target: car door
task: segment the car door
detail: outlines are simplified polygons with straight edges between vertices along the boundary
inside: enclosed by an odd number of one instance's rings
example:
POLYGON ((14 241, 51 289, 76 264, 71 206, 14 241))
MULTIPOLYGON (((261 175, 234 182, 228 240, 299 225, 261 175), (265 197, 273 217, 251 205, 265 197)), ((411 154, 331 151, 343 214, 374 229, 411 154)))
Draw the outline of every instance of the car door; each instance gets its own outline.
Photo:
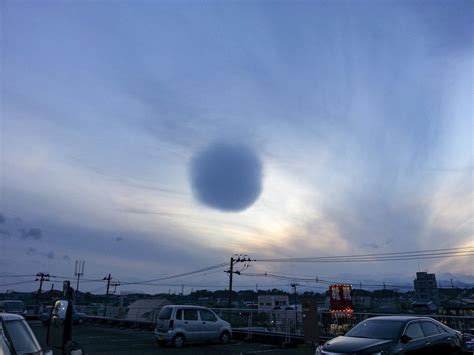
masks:
POLYGON ((452 349, 451 348, 450 340, 451 340, 450 334, 446 332, 442 332, 440 327, 434 323, 429 321, 422 321, 421 324, 423 331, 425 335, 427 348, 429 349, 430 353, 440 353, 438 354, 450 353, 452 349))
POLYGON ((425 338, 424 333, 421 326, 419 322, 410 322, 407 326, 405 330, 404 335, 408 336, 411 339, 403 345, 404 352, 402 353, 409 355, 415 355, 426 354, 425 349, 426 345, 425 344, 425 338))
POLYGON ((200 333, 200 323, 197 309, 187 308, 183 308, 183 328, 185 331, 185 336, 187 340, 192 341, 196 341, 201 340, 200 333))
POLYGON ((216 315, 209 310, 205 309, 199 309, 201 324, 200 323, 201 330, 201 334, 202 340, 213 340, 218 339, 219 335, 220 326, 217 319, 216 315))

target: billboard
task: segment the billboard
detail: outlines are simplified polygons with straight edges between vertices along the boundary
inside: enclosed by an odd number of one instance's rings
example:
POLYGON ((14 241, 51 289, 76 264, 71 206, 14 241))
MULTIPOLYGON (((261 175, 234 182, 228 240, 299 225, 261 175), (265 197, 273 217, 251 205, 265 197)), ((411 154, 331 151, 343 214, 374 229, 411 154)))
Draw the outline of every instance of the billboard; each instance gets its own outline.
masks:
POLYGON ((329 286, 330 300, 330 305, 331 311, 344 312, 352 312, 353 308, 352 295, 352 287, 353 286, 349 285, 334 284, 329 286))

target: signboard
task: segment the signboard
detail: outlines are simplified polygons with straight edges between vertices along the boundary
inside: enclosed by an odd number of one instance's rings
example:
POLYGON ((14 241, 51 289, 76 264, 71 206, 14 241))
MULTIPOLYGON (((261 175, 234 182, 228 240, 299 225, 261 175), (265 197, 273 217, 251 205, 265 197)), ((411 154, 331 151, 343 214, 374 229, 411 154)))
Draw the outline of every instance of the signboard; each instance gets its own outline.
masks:
POLYGON ((352 289, 352 285, 330 285, 329 289, 330 293, 330 303, 331 311, 344 312, 352 312, 353 308, 352 295, 351 293, 352 289))

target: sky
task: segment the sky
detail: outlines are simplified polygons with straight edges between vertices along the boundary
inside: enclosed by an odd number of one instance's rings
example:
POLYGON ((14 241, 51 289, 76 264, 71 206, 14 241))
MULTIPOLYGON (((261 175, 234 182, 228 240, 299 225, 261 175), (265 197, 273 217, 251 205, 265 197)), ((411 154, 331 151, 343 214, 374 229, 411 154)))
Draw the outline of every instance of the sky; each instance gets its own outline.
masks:
MULTIPOLYGON (((28 275, 42 272, 73 277, 76 260, 85 260, 84 279, 101 279, 110 272, 115 281, 132 282, 162 278, 227 262, 235 254, 243 253, 254 259, 369 254, 474 246, 473 112, 472 105, 473 61, 473 9, 471 1, 269 1, 1 1, 1 48, 0 275, 28 275)), ((439 279, 452 277, 474 283, 474 256, 467 257, 371 263, 249 263, 246 273, 273 272, 288 275, 359 281, 391 281, 411 283, 417 271, 436 272, 439 279)), ((229 280, 224 267, 201 274, 173 279, 163 286, 122 286, 121 290, 156 292, 181 289, 225 288, 229 280)), ((263 277, 235 276, 235 287, 284 287, 286 282, 263 277)), ((0 289, 35 290, 38 286, 32 277, 0 279, 0 289)), ((104 292, 104 283, 84 282, 84 290, 104 292)))

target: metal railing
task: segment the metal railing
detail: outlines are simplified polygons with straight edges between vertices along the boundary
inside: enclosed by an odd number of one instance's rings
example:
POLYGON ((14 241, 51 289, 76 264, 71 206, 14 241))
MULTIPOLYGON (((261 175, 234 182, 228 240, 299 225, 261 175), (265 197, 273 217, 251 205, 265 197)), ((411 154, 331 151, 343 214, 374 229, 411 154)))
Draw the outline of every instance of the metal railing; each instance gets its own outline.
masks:
MULTIPOLYGON (((247 332, 248 334, 266 332, 297 335, 303 335, 303 315, 301 311, 289 310, 278 310, 264 311, 255 309, 233 308, 213 308, 214 312, 231 324, 232 328, 247 332)), ((151 328, 155 325, 157 317, 161 309, 157 308, 108 306, 104 316, 104 306, 84 306, 76 305, 76 310, 96 319, 105 319, 122 324, 145 324, 151 328)), ((319 323, 322 336, 334 336, 343 334, 361 321, 368 318, 385 315, 402 315, 400 314, 378 313, 337 313, 326 311, 319 311, 319 323)), ((474 316, 425 315, 441 322, 452 328, 463 332, 467 332, 474 327, 474 316)), ((416 316, 424 316, 417 313, 416 316)), ((414 314, 404 314, 413 316, 414 314)))

